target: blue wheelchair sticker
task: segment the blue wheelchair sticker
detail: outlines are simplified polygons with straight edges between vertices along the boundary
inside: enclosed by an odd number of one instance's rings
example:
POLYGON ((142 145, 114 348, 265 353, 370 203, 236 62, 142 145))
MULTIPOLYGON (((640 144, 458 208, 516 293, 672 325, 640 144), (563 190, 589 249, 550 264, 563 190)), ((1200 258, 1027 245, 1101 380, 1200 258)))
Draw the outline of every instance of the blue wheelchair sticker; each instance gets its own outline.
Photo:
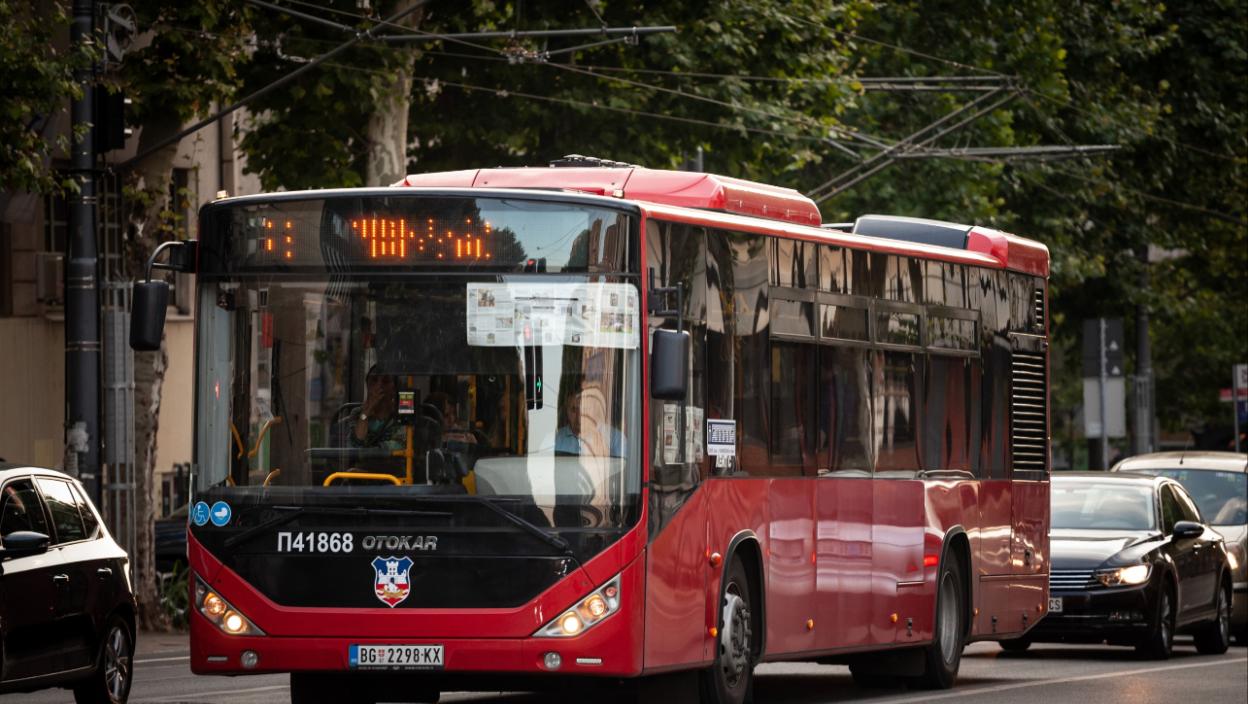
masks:
POLYGON ((192 522, 197 526, 205 526, 209 520, 209 507, 206 502, 200 501, 194 505, 191 514, 192 522))

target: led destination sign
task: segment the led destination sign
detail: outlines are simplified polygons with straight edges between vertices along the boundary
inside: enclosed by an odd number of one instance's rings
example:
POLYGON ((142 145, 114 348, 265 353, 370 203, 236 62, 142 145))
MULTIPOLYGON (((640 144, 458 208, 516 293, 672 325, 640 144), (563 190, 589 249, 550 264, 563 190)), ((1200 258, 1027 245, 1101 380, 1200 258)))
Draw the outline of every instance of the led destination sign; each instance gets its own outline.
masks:
POLYGON ((347 272, 356 268, 446 268, 522 270, 532 261, 544 261, 544 272, 603 270, 617 270, 623 263, 631 216, 619 211, 580 204, 504 198, 370 196, 335 196, 303 199, 277 195, 269 199, 253 197, 206 207, 201 220, 201 274, 271 270, 347 272))
POLYGON ((411 253, 411 261, 444 260, 462 261, 469 260, 488 260, 492 258, 491 244, 492 226, 488 221, 475 226, 472 218, 466 218, 456 227, 447 227, 444 223, 428 217, 424 223, 396 217, 351 218, 350 226, 353 233, 366 243, 368 258, 375 260, 406 261, 411 253))

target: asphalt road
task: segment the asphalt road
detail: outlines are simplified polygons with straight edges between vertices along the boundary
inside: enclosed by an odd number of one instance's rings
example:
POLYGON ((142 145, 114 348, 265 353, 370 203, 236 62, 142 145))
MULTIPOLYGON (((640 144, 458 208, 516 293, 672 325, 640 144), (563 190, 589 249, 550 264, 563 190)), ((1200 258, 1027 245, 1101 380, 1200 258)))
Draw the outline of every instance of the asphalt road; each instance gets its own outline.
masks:
MULTIPOLYGON (((846 667, 799 664, 769 664, 759 667, 755 693, 758 704, 816 704, 852 702, 879 704, 914 704, 937 701, 970 702, 977 704, 1024 704, 1072 702, 1103 704, 1248 704, 1248 648, 1237 646, 1221 656, 1200 656, 1188 642, 1178 642, 1172 660, 1161 662, 1139 660, 1130 649, 1112 647, 1037 645, 1023 655, 1006 654, 993 643, 978 643, 967 648, 956 689, 938 692, 897 689, 863 689, 855 686, 846 667)), ((236 678, 198 677, 190 673, 184 644, 165 636, 158 650, 141 647, 130 701, 135 704, 178 703, 282 704, 289 701, 287 675, 262 675, 236 678)), ((507 704, 533 704, 556 701, 549 695, 444 693, 441 701, 507 704)), ((0 696, 0 702, 17 701, 33 704, 60 704, 74 701, 66 690, 46 690, 38 693, 0 696)), ((578 702, 584 699, 571 694, 561 701, 578 702)))

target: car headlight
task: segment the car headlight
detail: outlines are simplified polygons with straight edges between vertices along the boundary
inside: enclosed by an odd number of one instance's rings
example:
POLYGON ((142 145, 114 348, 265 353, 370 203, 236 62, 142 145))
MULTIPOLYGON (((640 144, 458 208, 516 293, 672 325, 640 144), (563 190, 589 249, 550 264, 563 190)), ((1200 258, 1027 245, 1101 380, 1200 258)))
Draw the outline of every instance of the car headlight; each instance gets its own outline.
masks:
POLYGON ((576 637, 619 610, 621 601, 620 584, 620 576, 616 575, 612 579, 538 630, 533 637, 576 637))
POLYGON ((1116 586, 1137 585, 1147 582, 1151 574, 1151 564, 1138 564, 1126 567, 1101 570, 1096 573, 1096 578, 1104 585, 1110 587, 1116 586))
POLYGON ((198 611, 224 633, 233 636, 264 636, 264 632, 256 626, 237 609, 212 590, 197 576, 195 583, 195 605, 198 611))

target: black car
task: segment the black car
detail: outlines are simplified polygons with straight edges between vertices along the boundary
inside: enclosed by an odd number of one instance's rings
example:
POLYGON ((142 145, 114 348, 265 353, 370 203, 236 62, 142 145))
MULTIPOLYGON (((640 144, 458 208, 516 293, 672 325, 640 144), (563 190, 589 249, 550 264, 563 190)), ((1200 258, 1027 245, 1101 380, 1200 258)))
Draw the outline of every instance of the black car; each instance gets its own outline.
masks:
POLYGON ((21 692, 53 686, 72 688, 77 702, 99 704, 125 702, 130 690, 135 639, 135 602, 129 581, 127 555, 108 533, 79 483, 61 472, 0 463, 0 692, 21 692))
POLYGON ((1001 643, 1006 650, 1024 650, 1033 640, 1133 645, 1143 655, 1163 659, 1170 655, 1175 632, 1192 632, 1198 651, 1211 655, 1227 651, 1229 640, 1232 573, 1222 537, 1203 522, 1196 505, 1180 484, 1167 478, 1124 474, 1078 473, 1051 477, 1050 594, 1048 613, 1023 639, 1001 643))

